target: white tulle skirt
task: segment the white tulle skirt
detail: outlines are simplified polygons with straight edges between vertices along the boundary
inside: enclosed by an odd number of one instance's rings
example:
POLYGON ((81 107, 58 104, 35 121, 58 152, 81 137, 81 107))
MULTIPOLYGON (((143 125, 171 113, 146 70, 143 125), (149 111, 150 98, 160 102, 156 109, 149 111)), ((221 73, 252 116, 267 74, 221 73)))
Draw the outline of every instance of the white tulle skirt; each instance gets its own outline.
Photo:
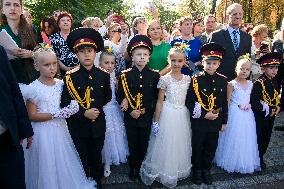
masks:
POLYGON ((76 150, 68 130, 65 120, 61 119, 54 119, 54 120, 43 122, 32 123, 34 133, 32 147, 24 150, 25 159, 26 185, 27 189, 94 189, 96 184, 95 181, 91 181, 86 178, 79 156, 76 150))
POLYGON ((220 132, 219 136, 218 147, 216 151, 215 158, 217 165, 222 168, 228 172, 251 173, 255 171, 260 169, 260 162, 257 142, 256 127, 254 115, 251 109, 249 112, 240 109, 237 105, 232 104, 229 109, 227 127, 224 132, 220 132))
POLYGON ((104 145, 102 152, 103 162, 107 165, 118 165, 121 163, 126 163, 127 161, 127 157, 129 153, 127 140, 124 123, 123 118, 123 114, 120 109, 118 104, 116 101, 112 101, 106 105, 103 109, 105 113, 106 123, 106 129, 104 145))
POLYGON ((169 103, 165 101, 161 112, 160 119, 160 128, 158 136, 151 135, 148 149, 146 157, 142 164, 141 169, 141 177, 143 182, 147 185, 151 185, 153 182, 155 180, 170 188, 177 186, 177 181, 189 176, 191 167, 191 130, 189 112, 185 106, 177 106, 169 103))

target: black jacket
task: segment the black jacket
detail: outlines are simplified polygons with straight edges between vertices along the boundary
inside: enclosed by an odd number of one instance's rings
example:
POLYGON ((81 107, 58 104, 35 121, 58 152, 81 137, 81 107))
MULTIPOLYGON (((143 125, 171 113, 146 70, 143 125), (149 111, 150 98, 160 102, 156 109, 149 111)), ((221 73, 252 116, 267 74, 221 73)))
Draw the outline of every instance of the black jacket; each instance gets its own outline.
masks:
MULTIPOLYGON (((157 85, 159 81, 159 73, 152 70, 147 66, 140 72, 135 65, 134 67, 124 71, 122 74, 125 74, 127 83, 131 94, 133 97, 140 93, 143 95, 142 100, 142 104, 141 108, 145 108, 145 114, 142 114, 137 120, 132 118, 130 114, 134 109, 128 103, 128 108, 124 115, 124 120, 125 118, 126 125, 131 125, 139 127, 145 127, 151 125, 154 111, 155 111, 155 104, 157 99, 158 93, 157 85)), ((126 97, 122 85, 121 75, 119 78, 118 85, 117 100, 120 105, 122 101, 126 97)))
POLYGON ((211 132, 218 132, 221 128, 222 124, 227 124, 228 114, 227 91, 227 78, 224 76, 217 73, 210 75, 205 72, 204 73, 194 78, 197 80, 198 85, 198 89, 201 99, 204 104, 208 105, 208 99, 205 95, 209 96, 211 93, 215 97, 215 101, 213 109, 215 110, 220 109, 219 115, 217 119, 213 120, 209 120, 204 118, 207 112, 205 109, 201 108, 201 114, 200 118, 192 118, 195 105, 195 102, 198 102, 197 96, 194 90, 193 83, 192 81, 187 93, 186 101, 186 105, 190 112, 192 130, 195 130, 211 132))
MULTIPOLYGON (((90 108, 97 108, 100 112, 98 118, 93 122, 89 119, 84 116, 86 110, 80 105, 79 112, 75 114, 68 119, 68 125, 71 136, 82 137, 99 137, 104 135, 106 128, 105 115, 103 111, 103 106, 108 103, 111 99, 112 94, 110 84, 110 75, 95 66, 89 71, 81 65, 79 69, 75 68, 73 71, 67 72, 67 75, 70 75, 74 86, 77 92, 82 100, 84 98, 86 89, 89 86, 91 89, 91 98, 95 100, 91 102, 90 108)), ((66 76, 64 79, 64 84, 61 98, 61 102, 60 106, 63 107, 69 105, 71 100, 74 100, 70 95, 66 85, 66 76)))
POLYGON ((26 108, 14 73, 11 66, 4 48, 0 46, 0 98, 0 117, 8 131, 9 131, 14 142, 18 150, 21 151, 20 144, 20 139, 24 139, 29 137, 33 135, 33 132, 31 124, 29 120, 26 108))

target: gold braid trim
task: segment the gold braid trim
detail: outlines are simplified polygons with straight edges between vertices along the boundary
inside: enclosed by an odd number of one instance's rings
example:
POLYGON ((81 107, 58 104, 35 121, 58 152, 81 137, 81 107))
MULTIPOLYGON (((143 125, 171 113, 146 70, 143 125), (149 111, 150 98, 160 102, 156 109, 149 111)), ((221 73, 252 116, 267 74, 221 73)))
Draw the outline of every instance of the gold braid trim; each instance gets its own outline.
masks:
POLYGON ((280 99, 278 91, 274 89, 274 95, 272 100, 269 95, 266 91, 266 90, 263 80, 257 80, 261 83, 262 87, 262 93, 264 102, 270 106, 275 107, 277 107, 279 105, 280 101, 280 99), (275 104, 272 103, 275 101, 275 104))
POLYGON ((142 100, 143 95, 140 93, 138 93, 134 98, 131 94, 129 90, 125 74, 122 74, 121 77, 123 89, 126 97, 132 109, 137 110, 141 110, 141 106, 142 100), (133 105, 132 101, 134 101, 136 103, 135 106, 133 105))
POLYGON ((79 103, 81 107, 83 107, 85 109, 89 109, 90 107, 91 101, 94 101, 94 99, 91 99, 90 93, 91 95, 91 90, 89 86, 87 88, 85 92, 84 99, 81 99, 81 98, 75 88, 72 81, 71 76, 67 74, 66 77, 66 83, 68 91, 71 97, 79 103))
POLYGON ((201 91, 202 94, 207 97, 207 101, 208 105, 204 104, 200 96, 200 94, 198 88, 198 83, 196 78, 194 78, 192 79, 193 85, 193 86, 195 93, 197 97, 198 102, 202 107, 204 109, 207 111, 209 111, 213 110, 213 108, 215 104, 215 99, 213 95, 213 93, 209 95, 209 96, 205 94, 201 91), (207 105, 208 107, 208 108, 206 107, 207 105))

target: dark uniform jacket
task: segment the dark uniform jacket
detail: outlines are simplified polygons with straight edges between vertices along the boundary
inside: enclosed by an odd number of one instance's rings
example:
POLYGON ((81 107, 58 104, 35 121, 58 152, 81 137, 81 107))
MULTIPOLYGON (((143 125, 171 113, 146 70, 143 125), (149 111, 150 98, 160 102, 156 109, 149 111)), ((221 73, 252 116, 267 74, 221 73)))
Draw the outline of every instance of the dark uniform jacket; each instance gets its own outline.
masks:
POLYGON ((0 98, 0 118, 9 132, 12 138, 17 149, 21 151, 20 143, 20 139, 24 139, 29 137, 33 135, 32 127, 28 117, 27 111, 19 88, 16 78, 6 54, 4 48, 0 46, 0 98))
MULTIPOLYGON (((139 127, 143 127, 151 125, 154 111, 155 111, 155 105, 158 94, 157 86, 159 79, 159 73, 152 70, 147 66, 140 72, 136 66, 124 71, 121 73, 126 75, 126 79, 128 87, 132 96, 136 96, 139 92, 143 95, 142 100, 142 104, 141 108, 145 108, 145 114, 142 114, 137 120, 131 117, 130 113, 134 110, 128 102, 128 108, 125 114, 125 119, 126 125, 131 125, 139 127)), ((120 104, 124 98, 126 98, 122 85, 121 77, 119 77, 117 99, 120 104)), ((133 102, 134 106, 137 103, 133 102)))
MULTIPOLYGON (((80 68, 76 68, 66 73, 70 75, 74 86, 81 99, 83 99, 85 95, 86 88, 89 86, 91 89, 91 98, 95 100, 91 102, 90 108, 97 108, 100 112, 98 118, 93 122, 89 119, 84 116, 86 110, 80 105, 79 112, 70 117, 68 121, 69 130, 72 136, 83 137, 98 137, 104 135, 106 130, 105 115, 102 108, 106 104, 111 100, 110 75, 104 71, 94 66, 91 70, 87 70, 84 66, 80 66, 80 68)), ((74 100, 70 95, 66 85, 66 78, 65 76, 63 90, 61 98, 61 108, 69 105, 71 100, 74 100)))
POLYGON ((193 77, 197 80, 198 86, 198 90, 203 103, 205 104, 208 109, 208 99, 205 95, 209 96, 211 93, 215 97, 214 110, 220 109, 219 115, 217 119, 213 120, 209 120, 204 118, 207 112, 209 112, 201 107, 201 114, 200 118, 192 118, 195 105, 195 102, 198 102, 198 100, 193 87, 193 82, 191 82, 190 86, 187 93, 186 101, 186 105, 190 112, 191 120, 192 130, 195 130, 211 132, 218 132, 223 124, 227 124, 228 113, 227 92, 227 78, 219 73, 215 73, 214 75, 210 75, 205 72, 203 74, 193 77))
MULTIPOLYGON (((277 85, 275 81, 276 80, 271 80, 264 74, 258 78, 254 83, 251 94, 250 100, 252 107, 252 109, 257 120, 258 119, 265 119, 265 115, 266 113, 267 112, 263 111, 263 106, 260 101, 264 101, 263 96, 263 92, 262 94, 263 89, 261 83, 262 82, 263 82, 267 93, 269 96, 269 98, 273 99, 274 95, 274 89, 278 91, 280 90, 278 88, 277 90, 277 85)), ((269 117, 272 112, 272 108, 273 109, 277 108, 274 106, 269 106, 269 115, 266 117, 269 117)), ((275 100, 271 103, 275 104, 275 100)), ((280 106, 280 105, 281 104, 277 105, 280 106)))

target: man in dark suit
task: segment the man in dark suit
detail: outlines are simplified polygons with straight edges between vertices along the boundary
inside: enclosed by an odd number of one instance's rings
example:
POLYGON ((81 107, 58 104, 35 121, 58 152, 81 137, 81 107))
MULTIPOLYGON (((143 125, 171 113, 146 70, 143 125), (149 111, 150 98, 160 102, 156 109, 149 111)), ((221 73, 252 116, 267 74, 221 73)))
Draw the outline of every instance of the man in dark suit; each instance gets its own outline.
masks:
POLYGON ((32 138, 33 132, 22 96, 15 76, 12 70, 11 66, 4 48, 0 46, 0 98, 0 144, 0 189, 25 189, 25 177, 23 149, 20 143, 23 139, 28 138, 28 143, 27 148, 31 147, 32 138))
POLYGON ((217 31, 212 34, 211 42, 219 43, 225 50, 221 64, 218 70, 218 72, 224 75, 228 78, 228 82, 236 77, 235 68, 237 60, 240 56, 248 53, 251 54, 251 50, 252 40, 250 35, 240 30, 240 26, 242 22, 243 14, 243 10, 241 4, 234 3, 227 8, 226 12, 228 19, 228 25, 226 29, 222 29, 217 31))

